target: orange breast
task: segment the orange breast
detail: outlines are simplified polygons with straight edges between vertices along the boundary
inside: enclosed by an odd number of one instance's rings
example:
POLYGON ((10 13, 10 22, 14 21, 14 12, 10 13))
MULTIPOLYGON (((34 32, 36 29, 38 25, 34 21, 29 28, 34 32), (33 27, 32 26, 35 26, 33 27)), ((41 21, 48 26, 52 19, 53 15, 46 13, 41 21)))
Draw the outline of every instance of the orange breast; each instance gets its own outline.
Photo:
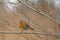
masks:
POLYGON ((25 24, 22 20, 19 24, 19 27, 22 28, 26 25, 25 24))

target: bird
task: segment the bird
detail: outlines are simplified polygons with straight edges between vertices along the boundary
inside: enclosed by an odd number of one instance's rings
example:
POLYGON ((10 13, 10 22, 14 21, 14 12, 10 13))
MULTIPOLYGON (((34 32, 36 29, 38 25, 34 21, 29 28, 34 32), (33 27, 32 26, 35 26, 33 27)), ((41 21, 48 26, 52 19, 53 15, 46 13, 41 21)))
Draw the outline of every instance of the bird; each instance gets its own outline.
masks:
POLYGON ((19 28, 22 28, 24 30, 30 30, 28 29, 35 30, 33 28, 28 25, 28 24, 23 21, 20 21, 19 24, 19 28))

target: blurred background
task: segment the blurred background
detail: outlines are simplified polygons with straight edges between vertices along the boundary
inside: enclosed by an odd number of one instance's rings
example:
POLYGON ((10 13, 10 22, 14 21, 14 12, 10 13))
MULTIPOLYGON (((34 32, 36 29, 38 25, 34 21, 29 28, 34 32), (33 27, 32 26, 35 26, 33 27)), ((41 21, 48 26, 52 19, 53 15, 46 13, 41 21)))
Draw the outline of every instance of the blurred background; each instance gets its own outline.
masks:
POLYGON ((0 0, 0 40, 60 40, 60 0, 0 0), (29 30, 25 31, 27 30, 21 30, 23 29, 19 28, 19 22, 22 21, 26 22, 26 24, 27 24, 35 30, 29 30))

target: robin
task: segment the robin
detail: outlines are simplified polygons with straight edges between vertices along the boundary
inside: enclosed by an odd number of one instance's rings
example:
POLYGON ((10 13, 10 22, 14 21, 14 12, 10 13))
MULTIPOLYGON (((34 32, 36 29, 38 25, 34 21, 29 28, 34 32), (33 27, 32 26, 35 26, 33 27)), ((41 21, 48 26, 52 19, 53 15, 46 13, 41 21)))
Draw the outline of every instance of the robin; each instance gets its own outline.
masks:
POLYGON ((24 21, 20 21, 19 26, 19 28, 22 28, 24 30, 29 30, 27 29, 35 30, 26 23, 24 21))

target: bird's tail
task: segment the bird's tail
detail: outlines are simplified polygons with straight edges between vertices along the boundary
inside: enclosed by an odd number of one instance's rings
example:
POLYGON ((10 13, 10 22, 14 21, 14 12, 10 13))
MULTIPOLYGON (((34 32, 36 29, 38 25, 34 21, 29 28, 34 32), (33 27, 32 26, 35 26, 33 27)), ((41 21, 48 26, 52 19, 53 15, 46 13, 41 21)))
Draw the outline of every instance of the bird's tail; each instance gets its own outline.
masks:
POLYGON ((31 26, 29 29, 34 30, 31 26))

